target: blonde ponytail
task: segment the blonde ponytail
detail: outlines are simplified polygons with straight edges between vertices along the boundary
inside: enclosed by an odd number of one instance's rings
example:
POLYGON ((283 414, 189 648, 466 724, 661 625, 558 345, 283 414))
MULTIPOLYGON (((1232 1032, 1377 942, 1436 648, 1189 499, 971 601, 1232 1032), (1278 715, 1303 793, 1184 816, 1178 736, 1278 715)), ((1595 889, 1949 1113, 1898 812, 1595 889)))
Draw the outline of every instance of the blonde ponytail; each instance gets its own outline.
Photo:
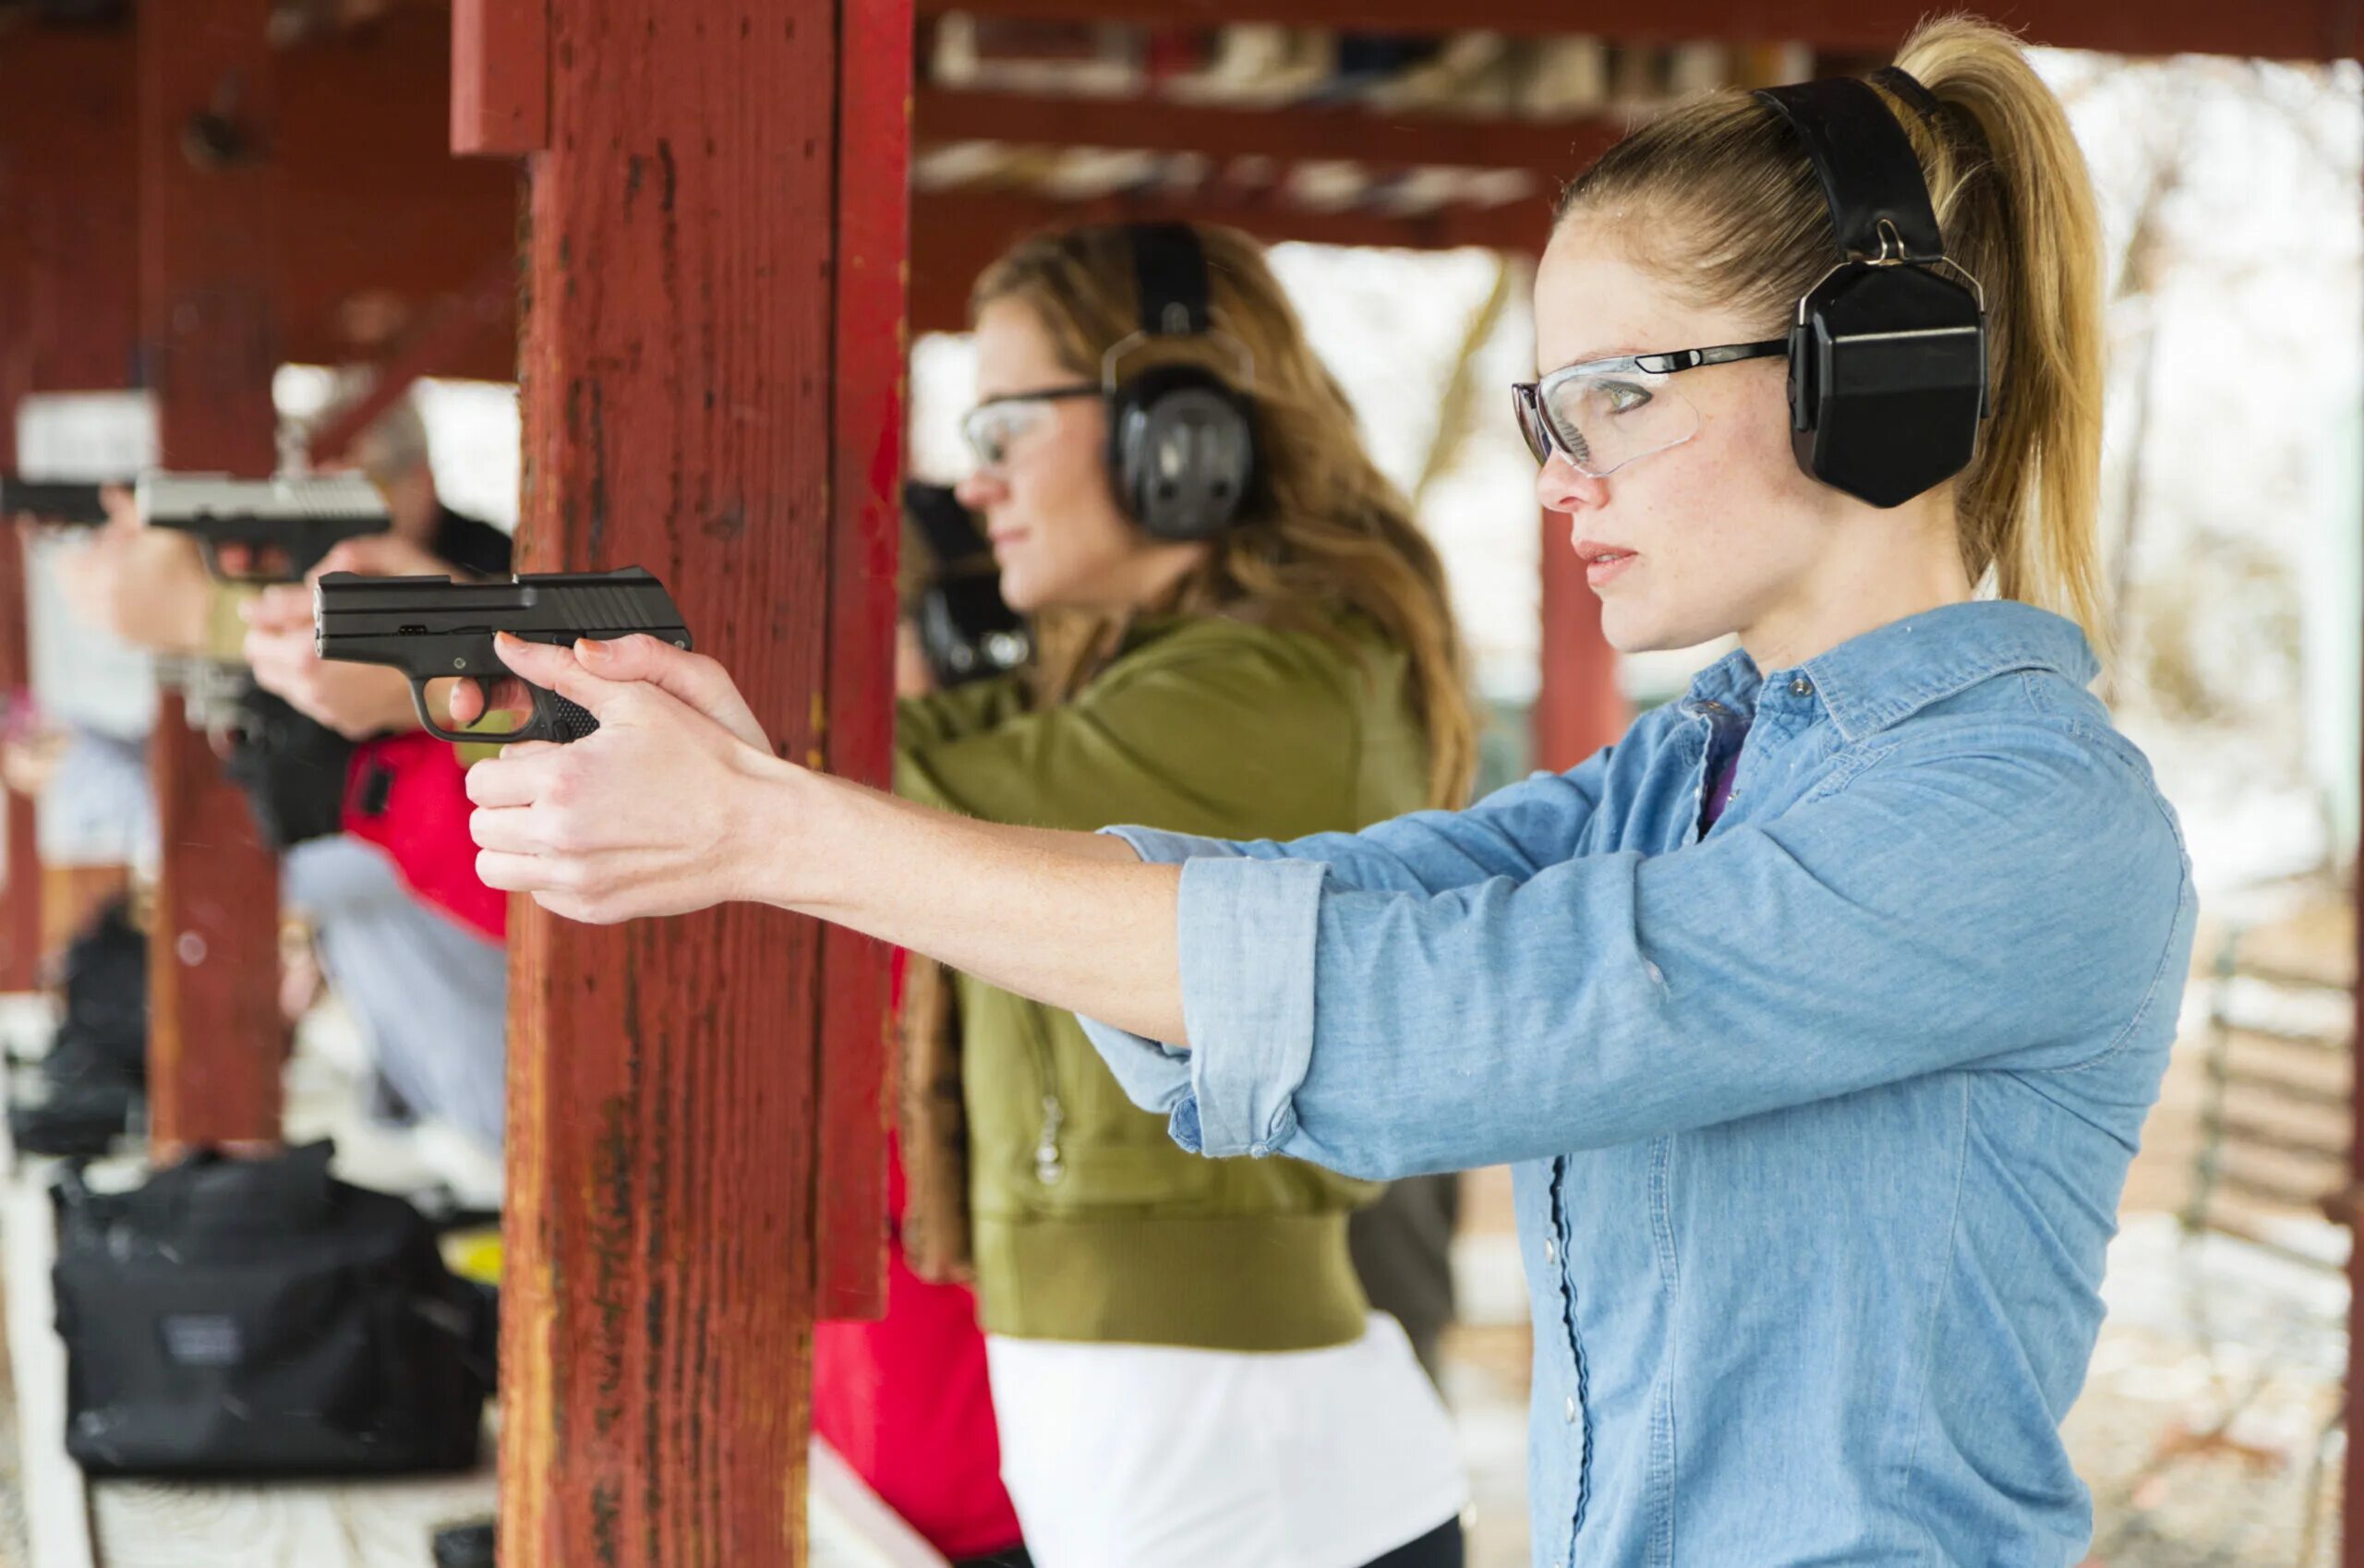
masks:
MULTIPOLYGON (((2058 100, 2034 72, 2010 33, 1960 16, 1924 22, 1896 59, 1939 103, 1935 117, 1879 87, 1917 151, 1949 255, 1982 283, 1989 315, 1993 407, 1973 462, 1955 482, 1959 548, 1973 583, 1993 572, 1999 595, 2049 608, 2079 622, 2100 651, 2105 635, 2096 513, 2102 410, 2103 306, 2099 226, 2090 176, 2058 100)), ((1827 271, 1836 244, 1820 185, 1793 135, 1771 108, 1745 92, 1726 90, 1680 105, 1616 144, 1566 189, 1560 211, 1616 215, 1627 251, 1695 302, 1735 306, 1761 318, 1767 336, 1783 331, 1798 298, 1827 271)))
POLYGON ((1958 513, 1964 557, 1974 579, 1991 566, 2001 596, 2044 605, 2081 622, 2098 648, 2106 625, 2096 514, 2104 392, 2101 234, 2090 176, 2061 105, 2008 33, 1966 18, 1924 22, 1907 41, 1896 61, 1944 105, 1940 136, 1914 124, 1949 253, 1984 283, 1988 302, 1995 403, 1977 459, 1959 482, 1958 513))

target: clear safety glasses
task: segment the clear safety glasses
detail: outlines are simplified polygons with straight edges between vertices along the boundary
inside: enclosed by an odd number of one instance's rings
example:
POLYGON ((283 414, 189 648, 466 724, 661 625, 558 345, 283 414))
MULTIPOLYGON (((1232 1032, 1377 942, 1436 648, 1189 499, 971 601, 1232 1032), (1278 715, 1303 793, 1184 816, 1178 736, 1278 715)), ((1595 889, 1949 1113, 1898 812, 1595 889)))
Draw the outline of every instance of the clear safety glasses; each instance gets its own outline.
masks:
POLYGON ((1062 386, 993 399, 976 405, 961 418, 960 432, 977 462, 984 467, 997 467, 1005 462, 1014 443, 1046 418, 1053 402, 1102 395, 1103 387, 1096 383, 1062 386))
POLYGON ((1784 338, 1735 344, 1628 356, 1583 362, 1559 368, 1536 382, 1514 383, 1514 402, 1520 430, 1538 464, 1547 464, 1555 451, 1564 455, 1578 471, 1589 476, 1603 477, 1639 459, 1681 444, 1696 433, 1700 421, 1695 408, 1670 382, 1670 376, 1693 368, 1787 354, 1788 341, 1784 338))

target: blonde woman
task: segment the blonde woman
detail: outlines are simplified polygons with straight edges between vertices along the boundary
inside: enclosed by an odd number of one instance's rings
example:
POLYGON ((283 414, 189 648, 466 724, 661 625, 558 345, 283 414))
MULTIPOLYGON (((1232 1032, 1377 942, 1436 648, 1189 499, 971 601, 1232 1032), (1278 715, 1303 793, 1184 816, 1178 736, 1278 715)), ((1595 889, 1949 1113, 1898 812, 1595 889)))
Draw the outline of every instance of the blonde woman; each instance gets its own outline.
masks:
POLYGON ((1722 92, 1674 109, 1614 148, 1568 192, 1534 290, 1542 377, 1517 396, 1547 506, 1569 513, 1613 644, 1646 650, 1737 633, 1740 648, 1583 766, 1510 788, 1470 808, 1276 843, 1126 829, 1093 837, 956 821, 771 758, 718 668, 640 643, 605 661, 512 645, 512 667, 617 718, 623 733, 481 767, 471 780, 488 877, 601 921, 752 897, 880 933, 1022 994, 1079 1010, 1129 1090, 1208 1155, 1293 1155, 1366 1176, 1514 1160, 1536 1336, 1529 1484, 1537 1564, 2073 1564, 2085 1553, 2092 1511, 2057 1429, 2083 1379, 2103 1309, 2098 1286, 2126 1170, 2166 1061, 2196 912, 2178 827, 2142 759, 2093 696, 2102 295, 2092 189, 2058 103, 2006 34, 1949 19, 1924 26, 1874 83, 1817 84, 1819 143, 1786 99, 1722 92), (1914 295, 1949 268, 1969 276, 1938 324, 1867 334, 1824 289, 1914 295), (1827 418, 1851 397, 1887 435, 1850 447, 1827 418), (1883 482, 1950 448, 1959 464, 1896 491, 1883 482), (1958 353, 1973 289, 1984 296, 1973 361, 1958 353), (696 832, 681 825, 684 799, 717 808, 696 832))

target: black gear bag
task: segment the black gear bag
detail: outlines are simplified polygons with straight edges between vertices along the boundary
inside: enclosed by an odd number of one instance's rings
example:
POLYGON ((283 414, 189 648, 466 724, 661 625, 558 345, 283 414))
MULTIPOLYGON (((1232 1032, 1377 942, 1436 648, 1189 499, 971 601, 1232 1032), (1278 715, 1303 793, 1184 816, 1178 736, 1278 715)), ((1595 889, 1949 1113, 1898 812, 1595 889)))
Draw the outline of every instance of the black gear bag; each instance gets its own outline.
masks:
POLYGON ((483 1403, 490 1392, 490 1295, 446 1270, 432 1224, 407 1200, 332 1179, 324 1141, 264 1159, 232 1159, 203 1151, 155 1174, 142 1188, 121 1194, 92 1193, 71 1165, 53 1188, 60 1236, 54 1278, 58 1332, 68 1352, 66 1449, 90 1475, 286 1477, 466 1470, 477 1462, 483 1403))

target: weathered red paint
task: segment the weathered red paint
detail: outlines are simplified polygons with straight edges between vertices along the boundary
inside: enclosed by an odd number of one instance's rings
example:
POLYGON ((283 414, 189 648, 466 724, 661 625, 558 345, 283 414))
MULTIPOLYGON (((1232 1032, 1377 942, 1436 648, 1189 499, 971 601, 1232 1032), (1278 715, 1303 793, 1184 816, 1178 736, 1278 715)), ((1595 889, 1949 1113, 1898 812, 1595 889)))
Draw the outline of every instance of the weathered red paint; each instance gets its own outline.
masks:
MULTIPOLYGON (((801 1561, 814 1252, 819 935, 814 923, 751 905, 606 929, 561 923, 521 900, 513 917, 500 1553, 505 1568, 766 1568, 801 1561)), ((667 582, 703 649, 725 661, 783 754, 803 759, 819 744, 831 617, 836 137, 840 60, 837 8, 819 0, 553 0, 549 151, 532 161, 522 385, 526 454, 521 569, 647 567, 667 582)))
MULTIPOLYGON (((836 424, 832 477, 828 706, 823 748, 832 772, 882 787, 890 782, 893 736, 893 648, 903 416, 905 273, 909 242, 912 17, 909 0, 844 0, 841 12, 837 249, 836 424)), ((835 927, 823 934, 823 1051, 819 1059, 819 1178, 815 1187, 816 1314, 828 1318, 874 1317, 885 1311, 886 1166, 884 1136, 889 1073, 886 947, 870 938, 835 927)))
POLYGON ((1571 548, 1569 517, 1544 511, 1539 564, 1541 590, 1540 682, 1530 718, 1535 766, 1561 772, 1574 766, 1621 736, 1632 715, 1618 682, 1616 654, 1602 635, 1600 601, 1586 583, 1584 567, 1571 548))
POLYGON ((451 98, 449 126, 451 151, 458 155, 518 155, 543 151, 549 145, 550 76, 549 43, 549 0, 452 0, 451 98))
MULTIPOLYGON (((157 402, 162 460, 169 466, 263 475, 275 465, 275 426, 270 384, 278 361, 271 306, 280 192, 270 151, 276 132, 273 53, 265 39, 271 0, 175 0, 139 10, 141 323, 146 359, 157 402), (228 155, 213 162, 192 157, 194 115, 218 115, 223 127, 211 139, 228 155)), ((284 1031, 277 1008, 277 862, 259 842, 244 798, 222 775, 206 738, 187 729, 177 696, 162 703, 151 747, 163 850, 151 925, 150 1079, 151 1137, 160 1151, 197 1142, 273 1140, 279 1134, 284 1031)))

